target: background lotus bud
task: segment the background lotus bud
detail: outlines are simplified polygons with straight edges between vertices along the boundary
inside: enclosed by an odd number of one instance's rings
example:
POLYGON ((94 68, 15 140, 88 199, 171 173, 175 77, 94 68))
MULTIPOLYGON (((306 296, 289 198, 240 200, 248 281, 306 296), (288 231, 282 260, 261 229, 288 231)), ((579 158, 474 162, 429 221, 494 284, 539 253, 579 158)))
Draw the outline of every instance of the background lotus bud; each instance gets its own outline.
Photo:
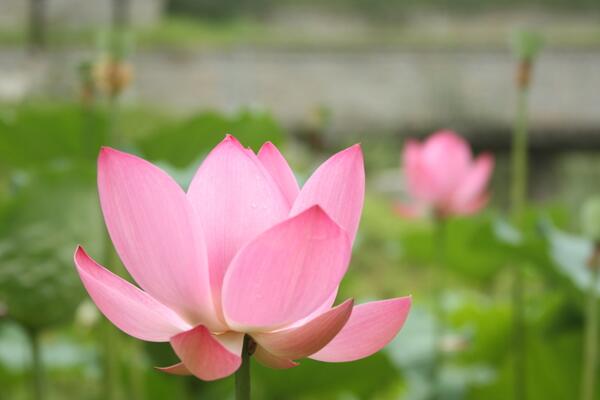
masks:
POLYGON ((133 69, 131 64, 119 59, 109 56, 103 58, 97 63, 93 67, 92 75, 97 88, 104 93, 112 97, 117 96, 130 84, 133 78, 133 69))
POLYGON ((541 36, 534 32, 524 31, 517 31, 512 35, 511 44, 512 52, 519 62, 516 74, 516 79, 518 87, 523 88, 528 88, 531 78, 531 70, 533 62, 543 47, 543 40, 541 36))

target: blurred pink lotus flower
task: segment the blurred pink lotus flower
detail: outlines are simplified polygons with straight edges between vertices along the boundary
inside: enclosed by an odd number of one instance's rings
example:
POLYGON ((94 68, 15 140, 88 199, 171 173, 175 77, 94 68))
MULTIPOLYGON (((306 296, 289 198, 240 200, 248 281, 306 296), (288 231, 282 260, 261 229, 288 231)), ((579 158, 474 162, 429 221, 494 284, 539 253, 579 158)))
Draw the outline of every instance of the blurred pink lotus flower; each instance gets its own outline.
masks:
POLYGON ((298 365, 294 360, 307 357, 328 362, 342 362, 356 360, 377 352, 393 339, 404 323, 412 302, 408 296, 353 306, 351 298, 333 308, 339 284, 347 269, 364 201, 364 169, 361 149, 357 144, 333 156, 319 167, 301 189, 285 159, 273 144, 266 142, 257 155, 228 135, 204 160, 186 193, 166 173, 143 159, 108 148, 102 148, 98 162, 98 185, 101 205, 110 236, 123 263, 141 289, 115 275, 91 259, 80 246, 76 249, 75 262, 82 281, 92 299, 105 316, 122 331, 141 340, 170 343, 181 362, 161 370, 175 374, 192 374, 205 381, 227 377, 239 368, 244 334, 249 334, 257 346, 254 355, 260 363, 273 368, 289 368, 298 365))
POLYGON ((452 131, 444 130, 433 134, 422 143, 412 140, 408 140, 405 146, 403 154, 403 167, 405 174, 408 191, 412 199, 411 204, 398 204, 396 208, 398 213, 405 217, 414 217, 430 211, 439 216, 460 215, 467 215, 475 213, 485 206, 489 197, 486 191, 486 187, 490 178, 494 163, 493 155, 487 153, 482 154, 473 160, 469 144, 461 137, 452 131))

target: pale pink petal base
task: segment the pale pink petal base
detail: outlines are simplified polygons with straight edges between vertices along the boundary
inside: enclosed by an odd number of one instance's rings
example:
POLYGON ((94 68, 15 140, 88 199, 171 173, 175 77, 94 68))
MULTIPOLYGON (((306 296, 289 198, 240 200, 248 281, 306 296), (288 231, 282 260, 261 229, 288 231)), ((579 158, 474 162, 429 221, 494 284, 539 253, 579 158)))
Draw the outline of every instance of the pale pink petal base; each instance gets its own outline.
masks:
POLYGON ((313 359, 328 362, 344 362, 357 360, 371 355, 380 350, 394 338, 405 322, 411 305, 411 296, 399 298, 372 302, 359 305, 355 307, 348 322, 340 332, 331 342, 318 352, 309 357, 313 359))
POLYGON ((231 334, 227 339, 228 344, 220 341, 218 336, 211 334, 204 326, 200 325, 193 329, 179 334, 171 338, 171 344, 175 352, 182 362, 191 373, 200 379, 210 381, 226 377, 235 372, 241 364, 241 357, 240 357, 243 338, 243 334, 234 334, 238 340, 232 340, 231 334), (232 350, 240 349, 240 351, 233 353, 232 350))
POLYGON ((192 327, 182 319, 174 312, 135 286, 102 267, 88 256, 82 248, 78 247, 74 256, 76 266, 81 279, 90 296, 98 308, 113 324, 126 333, 141 340, 156 342, 165 342, 178 333, 188 330, 192 327))
POLYGON ((333 339, 343 327, 350 317, 354 301, 350 299, 335 307, 308 322, 302 326, 268 333, 257 333, 252 335, 253 339, 259 344, 271 353, 279 357, 290 359, 298 359, 306 357, 318 351, 333 339))

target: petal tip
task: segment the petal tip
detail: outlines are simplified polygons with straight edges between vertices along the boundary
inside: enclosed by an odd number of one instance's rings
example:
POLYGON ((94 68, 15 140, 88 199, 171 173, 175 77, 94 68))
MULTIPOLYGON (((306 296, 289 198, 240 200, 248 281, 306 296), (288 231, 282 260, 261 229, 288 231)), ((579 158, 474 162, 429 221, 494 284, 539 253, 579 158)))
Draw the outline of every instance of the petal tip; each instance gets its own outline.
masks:
POLYGON ((362 148, 362 144, 360 143, 356 143, 345 150, 341 152, 344 153, 346 153, 354 155, 360 157, 362 160, 362 153, 363 155, 362 148))
POLYGON ((221 143, 228 143, 238 145, 242 147, 243 147, 237 138, 231 134, 227 133, 221 143))
POLYGON ((103 159, 111 156, 114 155, 122 154, 122 152, 118 150, 108 146, 101 146, 99 153, 99 159, 103 159))

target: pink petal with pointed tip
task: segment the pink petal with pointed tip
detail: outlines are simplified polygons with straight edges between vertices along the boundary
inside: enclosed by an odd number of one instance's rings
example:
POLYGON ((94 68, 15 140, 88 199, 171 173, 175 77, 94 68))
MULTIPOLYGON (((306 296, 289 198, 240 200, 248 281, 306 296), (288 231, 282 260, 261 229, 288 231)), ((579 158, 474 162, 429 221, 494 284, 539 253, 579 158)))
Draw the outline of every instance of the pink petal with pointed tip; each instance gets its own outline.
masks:
POLYGON ((199 222, 182 189, 163 171, 143 159, 108 148, 103 148, 98 159, 98 185, 101 205, 109 233, 122 261, 137 283, 152 296, 194 323, 202 322, 214 329, 223 329, 225 325, 217 319, 212 302, 204 241, 199 222))
POLYGON ((300 327, 285 329, 273 332, 256 333, 252 335, 253 339, 272 354, 278 357, 289 359, 298 359, 306 357, 320 350, 337 335, 349 319, 352 312, 353 300, 349 299, 343 303, 318 316, 300 327))
POLYGON ((264 366, 275 369, 287 369, 295 367, 300 364, 288 359, 278 357, 270 353, 259 345, 258 344, 256 350, 253 356, 258 362, 264 366))
POLYGON ((328 362, 344 362, 357 360, 371 355, 380 350, 394 338, 405 322, 411 305, 411 297, 398 298, 361 304, 355 307, 348 322, 340 332, 331 342, 318 352, 309 357, 313 359, 328 362))
POLYGON ((77 269, 83 283, 90 296, 99 309, 113 324, 126 333, 141 340, 157 342, 166 342, 174 335, 192 328, 174 312, 135 286, 112 273, 91 259, 82 248, 78 247, 75 253, 74 258, 77 269))
POLYGON ((175 352, 182 362, 191 373, 200 379, 210 381, 226 377, 235 372, 241 364, 241 348, 243 341, 243 334, 237 334, 237 341, 240 352, 232 352, 231 345, 222 343, 218 336, 213 335, 204 326, 200 325, 190 330, 179 334, 171 338, 171 344, 175 352))
POLYGON ((314 206, 264 232, 242 249, 231 263, 224 281, 223 294, 223 310, 229 325, 236 331, 248 332, 276 329, 306 316, 323 304, 335 290, 347 269, 351 248, 347 233, 328 217, 320 207, 314 206))
POLYGON ((365 179, 364 165, 362 151, 359 145, 355 145, 334 155, 323 163, 311 176, 302 188, 292 208, 290 215, 295 215, 314 205, 319 205, 337 223, 346 230, 353 242, 357 232, 364 201, 365 179))
POLYGON ((182 362, 166 367, 156 367, 154 368, 158 370, 172 375, 183 376, 187 376, 192 375, 192 374, 182 362))
POLYGON ((480 203, 487 185, 490 179, 493 168, 494 162, 493 156, 489 154, 481 154, 474 162, 460 184, 454 192, 451 201, 452 207, 463 210, 477 208, 475 204, 480 203))
POLYGON ((277 148, 277 147, 270 142, 266 142, 259 151, 258 157, 263 165, 271 175, 285 197, 290 208, 298 195, 299 191, 299 187, 296 179, 286 160, 277 148))
POLYGON ((258 234, 284 219, 289 209, 286 200, 271 176, 253 153, 244 148, 236 139, 229 135, 214 148, 201 165, 191 183, 187 195, 198 214, 205 233, 210 269, 210 279, 214 300, 220 310, 221 293, 223 278, 231 260, 239 249, 258 234))

